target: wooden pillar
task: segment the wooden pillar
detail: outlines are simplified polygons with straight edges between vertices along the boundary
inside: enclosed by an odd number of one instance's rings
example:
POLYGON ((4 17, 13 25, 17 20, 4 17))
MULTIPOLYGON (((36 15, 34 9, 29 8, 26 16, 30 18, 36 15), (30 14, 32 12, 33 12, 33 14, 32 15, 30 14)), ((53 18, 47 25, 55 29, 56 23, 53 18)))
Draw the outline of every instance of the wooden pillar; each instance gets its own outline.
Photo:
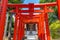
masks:
POLYGON ((20 19, 18 11, 18 7, 16 7, 16 11, 15 18, 14 30, 13 40, 18 40, 18 29, 20 24, 19 23, 19 19, 20 19))
POLYGON ((49 24, 48 18, 47 9, 48 11, 47 6, 45 6, 44 9, 44 14, 45 16, 44 15, 45 19, 46 31, 46 37, 44 37, 48 40, 50 40, 50 35, 49 24))
POLYGON ((19 18, 20 17, 19 21, 20 19, 19 23, 20 21, 19 25, 18 34, 18 40, 23 40, 24 36, 24 25, 23 20, 23 16, 21 16, 21 12, 20 12, 19 16, 20 14, 19 18))
POLYGON ((18 32, 19 32, 18 35, 18 40, 23 40, 24 38, 24 24, 20 19, 20 26, 18 32))
POLYGON ((41 24, 42 36, 42 40, 45 40, 45 36, 44 25, 44 13, 42 13, 41 18, 41 24))
POLYGON ((2 7, 1 12, 2 10, 0 18, 0 40, 3 40, 4 30, 5 26, 4 28, 5 25, 6 17, 7 8, 8 0, 1 0, 2 2, 2 7))
POLYGON ((42 29, 41 22, 41 14, 40 14, 38 26, 38 36, 40 40, 42 40, 42 32, 41 27, 42 29))
POLYGON ((58 18, 60 21, 60 0, 55 0, 57 1, 58 11, 58 18))
POLYGON ((44 29, 44 13, 41 13, 40 15, 39 24, 38 31, 38 35, 40 40, 45 40, 45 36, 44 29))

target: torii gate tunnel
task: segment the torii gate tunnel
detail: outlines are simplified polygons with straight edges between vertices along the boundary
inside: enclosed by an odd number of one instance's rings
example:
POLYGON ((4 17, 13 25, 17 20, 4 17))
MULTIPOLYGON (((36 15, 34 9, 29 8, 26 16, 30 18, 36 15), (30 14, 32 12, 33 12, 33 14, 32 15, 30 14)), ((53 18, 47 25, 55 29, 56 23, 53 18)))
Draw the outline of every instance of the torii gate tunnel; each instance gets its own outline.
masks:
POLYGON ((49 29, 48 16, 48 12, 53 12, 53 10, 48 8, 48 7, 53 6, 57 6, 58 8, 58 18, 60 21, 60 0, 56 0, 56 2, 49 3, 45 3, 41 4, 43 3, 37 4, 30 3, 28 4, 8 4, 8 0, 1 0, 0 5, 0 40, 3 40, 3 37, 5 25, 6 16, 7 8, 9 7, 16 8, 11 12, 15 12, 15 20, 14 25, 15 23, 14 28, 14 33, 13 40, 22 40, 22 39, 24 36, 24 29, 25 31, 24 26, 26 24, 31 23, 35 24, 35 22, 38 26, 37 25, 38 31, 38 36, 40 39, 41 40, 50 40, 50 33, 49 29), (34 8, 42 8, 42 11, 41 9, 39 10, 34 10, 34 8), (28 8, 28 10, 21 10, 21 8, 28 8), (21 13, 30 13, 28 15, 24 14, 21 13), (33 15, 35 12, 36 14, 39 13, 38 15, 33 15), (45 28, 47 29, 44 29, 45 28), (18 36, 17 37, 17 35, 18 35, 18 36))

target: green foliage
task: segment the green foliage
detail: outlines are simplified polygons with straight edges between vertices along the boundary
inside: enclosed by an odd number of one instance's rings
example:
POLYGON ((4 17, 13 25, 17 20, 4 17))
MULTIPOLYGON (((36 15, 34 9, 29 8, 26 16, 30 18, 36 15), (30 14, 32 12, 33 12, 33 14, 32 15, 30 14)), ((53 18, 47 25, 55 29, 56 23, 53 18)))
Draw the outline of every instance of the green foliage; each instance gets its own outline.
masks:
POLYGON ((21 3, 21 1, 19 0, 9 0, 9 3, 21 3))
POLYGON ((40 3, 52 2, 57 1, 55 0, 40 0, 40 3))
POLYGON ((50 26, 50 29, 52 38, 59 38, 60 36, 60 21, 58 19, 55 23, 54 21, 50 26))
POLYGON ((57 16, 53 13, 49 13, 49 24, 50 24, 57 20, 57 16))

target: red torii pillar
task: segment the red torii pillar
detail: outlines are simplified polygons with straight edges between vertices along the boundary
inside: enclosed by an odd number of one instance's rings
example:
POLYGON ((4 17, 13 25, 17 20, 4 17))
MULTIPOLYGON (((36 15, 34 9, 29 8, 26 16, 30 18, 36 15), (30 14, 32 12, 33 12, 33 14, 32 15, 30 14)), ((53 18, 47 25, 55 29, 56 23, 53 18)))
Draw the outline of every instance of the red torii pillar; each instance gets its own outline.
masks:
POLYGON ((18 40, 17 37, 18 39, 17 35, 18 37, 18 33, 19 21, 18 23, 19 19, 18 7, 16 7, 15 11, 16 9, 15 20, 14 29, 14 33, 13 40, 18 40))
POLYGON ((58 18, 60 21, 60 0, 57 0, 58 12, 58 18))
POLYGON ((45 36, 44 29, 44 13, 42 13, 38 16, 41 16, 37 19, 39 20, 38 25, 38 36, 40 40, 45 40, 45 36))
POLYGON ((47 40, 50 40, 50 35, 49 24, 48 18, 48 14, 47 9, 48 11, 47 6, 45 6, 44 9, 44 15, 45 19, 46 31, 47 40))
POLYGON ((0 20, 0 40, 3 40, 4 30, 5 23, 6 17, 6 12, 8 1, 9 0, 1 0, 2 2, 1 6, 2 4, 2 10, 0 20))

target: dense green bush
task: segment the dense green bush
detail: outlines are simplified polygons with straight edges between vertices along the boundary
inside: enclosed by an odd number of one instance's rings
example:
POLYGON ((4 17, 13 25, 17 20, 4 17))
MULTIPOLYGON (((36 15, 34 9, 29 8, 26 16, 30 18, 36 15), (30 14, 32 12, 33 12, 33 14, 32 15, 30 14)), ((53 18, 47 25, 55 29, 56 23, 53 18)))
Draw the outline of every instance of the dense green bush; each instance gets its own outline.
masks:
POLYGON ((50 29, 52 38, 59 38, 60 36, 60 21, 58 19, 55 23, 54 21, 50 26, 50 29))

